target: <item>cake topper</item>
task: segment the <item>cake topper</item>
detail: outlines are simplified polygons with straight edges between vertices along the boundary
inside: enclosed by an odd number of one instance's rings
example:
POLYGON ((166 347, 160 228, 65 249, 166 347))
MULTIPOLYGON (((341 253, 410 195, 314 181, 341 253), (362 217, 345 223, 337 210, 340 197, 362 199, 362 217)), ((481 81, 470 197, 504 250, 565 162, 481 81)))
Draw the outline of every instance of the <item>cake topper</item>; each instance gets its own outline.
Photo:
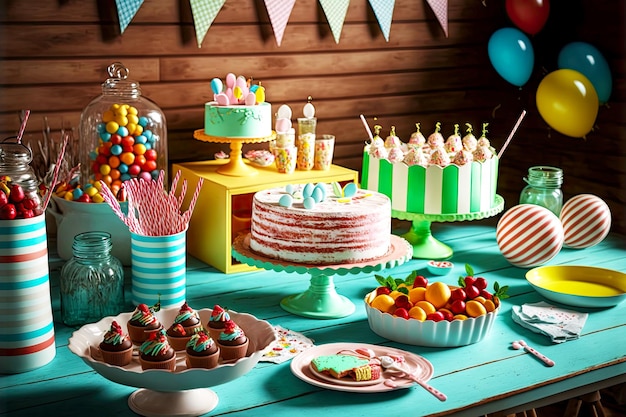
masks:
POLYGON ((315 115, 315 108, 311 102, 313 97, 309 96, 308 96, 307 100, 307 104, 303 107, 303 113, 306 118, 313 118, 315 115))

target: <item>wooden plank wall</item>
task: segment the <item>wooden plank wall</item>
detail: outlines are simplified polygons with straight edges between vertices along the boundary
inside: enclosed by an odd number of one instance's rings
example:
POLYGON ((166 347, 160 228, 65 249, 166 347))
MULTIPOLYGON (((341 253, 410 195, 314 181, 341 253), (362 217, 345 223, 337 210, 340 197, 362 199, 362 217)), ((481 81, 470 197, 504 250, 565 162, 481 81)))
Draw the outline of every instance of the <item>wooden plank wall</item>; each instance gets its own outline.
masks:
POLYGON ((580 193, 594 193, 609 202, 613 215, 613 230, 626 233, 626 104, 624 27, 626 3, 607 0, 552 0, 550 18, 543 31, 532 37, 536 59, 532 79, 520 89, 505 82, 491 66, 486 45, 492 33, 502 27, 511 26, 501 1, 449 0, 449 38, 445 35, 425 0, 396 0, 390 39, 386 42, 367 0, 351 0, 339 45, 335 43, 322 10, 316 0, 298 0, 289 19, 281 47, 277 46, 262 0, 228 0, 210 28, 201 48, 197 46, 189 3, 185 0, 146 0, 124 34, 120 35, 114 0, 83 1, 79 0, 4 0, 0 8, 0 136, 14 135, 19 127, 19 111, 32 110, 25 140, 38 141, 45 117, 53 130, 78 127, 81 110, 98 94, 109 64, 121 60, 130 70, 131 78, 141 83, 143 94, 159 104, 167 118, 170 162, 209 159, 224 146, 195 141, 191 132, 203 126, 203 105, 211 96, 209 80, 233 72, 261 80, 275 111, 280 104, 290 104, 296 118, 309 95, 317 108, 318 132, 334 133, 337 138, 335 163, 360 170, 362 146, 367 136, 358 116, 363 113, 372 124, 376 116, 386 135, 392 124, 405 142, 418 121, 427 136, 440 121, 445 137, 453 132, 453 124, 470 122, 479 132, 481 123, 489 122, 489 138, 499 150, 523 109, 529 113, 502 159, 499 188, 508 208, 516 204, 528 166, 551 165, 565 169, 565 199, 580 193), (564 44, 577 40, 590 42, 603 52, 613 72, 613 92, 608 104, 600 108, 595 129, 584 139, 566 137, 553 130, 540 118, 535 106, 535 89, 544 75, 555 69, 558 52, 564 44))

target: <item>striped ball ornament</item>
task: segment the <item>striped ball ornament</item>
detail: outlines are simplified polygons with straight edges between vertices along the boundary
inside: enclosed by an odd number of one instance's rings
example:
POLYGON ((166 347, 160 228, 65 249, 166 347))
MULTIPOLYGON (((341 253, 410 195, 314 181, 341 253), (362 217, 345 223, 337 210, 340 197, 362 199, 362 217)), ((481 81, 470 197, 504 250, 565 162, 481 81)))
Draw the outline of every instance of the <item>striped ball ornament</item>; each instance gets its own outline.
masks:
POLYGON ((593 246, 599 243, 606 237, 610 230, 611 224, 611 214, 608 205, 601 199, 595 195, 587 194, 581 194, 571 198, 565 203, 561 212, 560 217, 564 231, 564 245, 570 248, 581 249, 593 246))
POLYGON ((558 254, 564 244, 564 234, 562 225, 558 217, 549 210, 541 206, 529 204, 521 204, 511 208, 502 216, 497 225, 496 232, 497 243, 502 254, 512 265, 523 268, 531 268, 545 264, 558 254))

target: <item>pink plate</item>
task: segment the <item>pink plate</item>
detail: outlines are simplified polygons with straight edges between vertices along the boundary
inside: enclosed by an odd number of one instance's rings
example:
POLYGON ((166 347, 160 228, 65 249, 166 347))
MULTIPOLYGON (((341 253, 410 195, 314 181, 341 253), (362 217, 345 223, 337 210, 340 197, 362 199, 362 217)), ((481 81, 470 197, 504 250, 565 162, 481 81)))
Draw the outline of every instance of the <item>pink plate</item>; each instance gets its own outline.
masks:
POLYGON ((310 369, 310 363, 316 356, 335 354, 343 350, 370 349, 378 356, 403 356, 405 360, 415 372, 415 376, 425 382, 431 378, 434 372, 432 364, 426 359, 413 353, 389 347, 357 343, 331 343, 313 347, 297 355, 291 362, 291 371, 298 378, 312 385, 328 389, 347 392, 367 393, 384 392, 411 387, 415 382, 405 378, 396 377, 384 371, 379 383, 362 385, 357 383, 352 384, 347 381, 334 382, 329 378, 320 377, 310 369), (386 385, 385 381, 391 382, 394 386, 386 385))

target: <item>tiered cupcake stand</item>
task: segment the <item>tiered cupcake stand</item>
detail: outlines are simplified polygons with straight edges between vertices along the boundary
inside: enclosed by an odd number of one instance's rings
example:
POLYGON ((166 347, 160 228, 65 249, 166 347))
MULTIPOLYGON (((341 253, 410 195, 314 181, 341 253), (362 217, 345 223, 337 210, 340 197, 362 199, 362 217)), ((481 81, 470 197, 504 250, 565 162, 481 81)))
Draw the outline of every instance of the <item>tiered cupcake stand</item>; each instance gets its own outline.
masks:
POLYGON ((258 138, 221 137, 208 135, 204 133, 204 129, 199 129, 194 132, 194 138, 202 141, 214 143, 228 143, 230 146, 229 162, 217 170, 218 173, 231 176, 247 176, 256 175, 258 171, 250 167, 243 162, 242 153, 242 148, 244 143, 251 143, 255 144, 267 142, 275 139, 276 135, 274 131, 270 136, 258 138))
POLYGON ((345 317, 355 312, 355 306, 348 298, 337 293, 335 288, 333 276, 338 275, 356 274, 362 272, 369 273, 400 265, 411 259, 412 255, 412 248, 404 238, 395 235, 391 235, 391 248, 385 256, 368 262, 350 264, 320 265, 302 264, 282 261, 264 256, 252 251, 249 246, 250 234, 241 235, 234 240, 232 254, 239 261, 256 267, 279 272, 283 271, 305 275, 310 275, 310 286, 305 292, 285 297, 280 304, 283 309, 293 314, 305 317, 319 319, 327 319, 345 317))
MULTIPOLYGON (((172 372, 164 372, 157 370, 142 370, 138 359, 135 355, 130 364, 123 367, 110 365, 102 361, 98 347, 103 338, 104 333, 109 329, 113 320, 117 321, 124 328, 133 313, 123 313, 114 317, 107 317, 96 323, 86 325, 75 331, 69 341, 69 349, 99 374, 111 381, 124 385, 139 388, 128 397, 128 407, 139 415, 146 416, 193 417, 208 413, 217 406, 219 399, 216 393, 207 387, 217 386, 243 376, 255 366, 277 337, 273 328, 270 324, 249 314, 229 311, 231 317, 245 332, 250 342, 247 356, 237 361, 224 364, 220 361, 217 367, 212 369, 187 368, 185 364, 184 352, 177 352, 176 370, 172 372)), ((157 318, 165 325, 173 321, 179 309, 171 308, 156 313, 157 318)), ((211 313, 211 309, 203 309, 198 311, 202 323, 207 323, 211 313)))
POLYGON ((500 195, 496 195, 494 205, 488 210, 473 213, 461 214, 447 214, 435 215, 407 212, 396 210, 392 210, 392 217, 401 220, 408 220, 413 222, 409 231, 402 235, 413 247, 413 258, 428 259, 438 260, 450 258, 454 251, 447 245, 438 240, 432 235, 431 228, 431 222, 454 222, 478 220, 494 216, 501 212, 504 208, 504 200, 500 195))

